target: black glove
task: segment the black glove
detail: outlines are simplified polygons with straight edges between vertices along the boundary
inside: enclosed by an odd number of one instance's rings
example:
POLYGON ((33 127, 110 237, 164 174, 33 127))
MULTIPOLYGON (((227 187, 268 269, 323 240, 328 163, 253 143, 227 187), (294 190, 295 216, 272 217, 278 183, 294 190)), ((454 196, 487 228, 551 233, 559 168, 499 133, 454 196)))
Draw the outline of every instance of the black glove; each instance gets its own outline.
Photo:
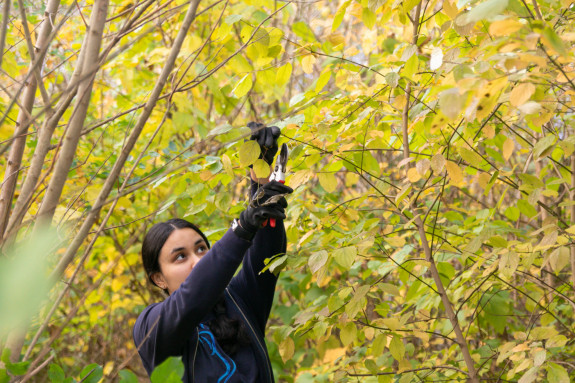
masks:
POLYGON ((264 124, 255 122, 251 122, 246 125, 251 129, 252 134, 250 138, 252 140, 256 140, 260 147, 261 153, 259 158, 263 160, 270 165, 274 162, 274 158, 278 151, 278 145, 277 141, 281 132, 279 128, 275 126, 267 127, 264 124))
POLYGON ((233 231, 241 238, 248 240, 252 240, 258 230, 266 220, 271 218, 282 219, 286 218, 285 211, 287 207, 287 202, 283 194, 291 194, 293 189, 276 181, 272 181, 258 189, 248 208, 240 214, 239 221, 235 220, 232 226, 233 231))

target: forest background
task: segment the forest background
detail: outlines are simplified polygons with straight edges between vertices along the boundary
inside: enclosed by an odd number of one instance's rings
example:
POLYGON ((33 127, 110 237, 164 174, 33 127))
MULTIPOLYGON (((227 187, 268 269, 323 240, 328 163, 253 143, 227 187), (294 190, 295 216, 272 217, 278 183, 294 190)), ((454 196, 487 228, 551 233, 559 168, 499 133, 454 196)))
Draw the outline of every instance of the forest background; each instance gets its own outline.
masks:
MULTIPOLYGON (((213 243, 246 205, 248 164, 265 177, 266 168, 252 143, 243 141, 249 134, 246 123, 255 120, 279 126, 290 151, 287 183, 295 189, 287 214, 288 252, 269 261, 271 271, 283 269, 266 338, 276 378, 280 382, 420 382, 424 381, 567 382, 575 380, 575 139, 574 133, 575 57, 575 7, 572 0, 342 0, 336 1, 200 0, 3 0, 0 33, 0 143, 2 178, 0 193, 0 349, 0 381, 147 381, 130 335, 135 319, 146 305, 163 297, 147 283, 139 257, 142 235, 153 223, 179 215, 201 226, 213 243)), ((182 364, 171 359, 152 380, 177 381, 182 364)))

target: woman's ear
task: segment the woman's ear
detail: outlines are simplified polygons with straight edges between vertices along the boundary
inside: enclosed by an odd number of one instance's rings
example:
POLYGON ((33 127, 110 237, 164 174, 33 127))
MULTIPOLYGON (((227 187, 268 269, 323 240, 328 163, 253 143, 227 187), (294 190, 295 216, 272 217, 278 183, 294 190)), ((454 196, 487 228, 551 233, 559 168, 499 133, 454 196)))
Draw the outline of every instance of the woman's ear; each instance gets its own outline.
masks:
POLYGON ((158 272, 155 272, 150 276, 155 285, 157 286, 163 290, 166 290, 168 287, 168 285, 162 273, 158 272))

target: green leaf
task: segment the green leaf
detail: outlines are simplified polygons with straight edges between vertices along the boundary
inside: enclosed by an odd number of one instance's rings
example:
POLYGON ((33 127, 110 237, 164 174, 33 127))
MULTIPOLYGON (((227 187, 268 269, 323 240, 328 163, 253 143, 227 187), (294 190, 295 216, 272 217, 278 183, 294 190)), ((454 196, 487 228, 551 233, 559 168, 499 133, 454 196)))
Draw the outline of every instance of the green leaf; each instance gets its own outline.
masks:
POLYGON ((376 20, 376 16, 375 13, 368 8, 366 7, 367 8, 363 8, 362 15, 362 20, 365 25, 370 29, 372 29, 375 25, 376 20))
POLYGON ((395 335, 391 341, 389 347, 390 351, 392 355, 397 361, 401 361, 404 357, 405 351, 405 347, 402 340, 399 336, 395 335))
POLYGON ((374 360, 370 359, 366 359, 364 363, 366 368, 373 374, 377 374, 379 372, 379 368, 374 360))
POLYGON ((318 175, 319 181, 321 185, 326 191, 326 192, 331 193, 335 191, 337 187, 338 182, 336 177, 334 173, 319 173, 318 175))
MULTIPOLYGON (((41 230, 31 236, 26 236, 14 247, 5 246, 0 261, 0 339, 14 328, 27 321, 37 312, 50 289, 53 282, 47 278, 48 272, 48 263, 54 260, 49 254, 57 245, 57 241, 65 239, 52 230, 46 231, 41 230)), ((2 360, 7 366, 9 363, 9 352, 6 348, 2 355, 2 360)), ((24 366, 13 367, 18 369, 24 366)))
POLYGON ((537 377, 537 375, 539 368, 537 367, 531 367, 518 381, 518 383, 530 383, 534 381, 537 377))
POLYGON ((410 12, 421 0, 405 0, 407 1, 403 1, 403 9, 406 14, 410 12))
POLYGON ((417 294, 422 284, 419 280, 415 280, 414 282, 410 284, 408 291, 405 297, 405 301, 408 302, 412 301, 414 298, 418 297, 417 294))
POLYGON ((321 74, 317 80, 314 91, 319 93, 328 83, 331 78, 331 68, 327 68, 323 70, 321 74))
POLYGON ((483 158, 478 154, 474 151, 468 149, 466 148, 460 147, 459 146, 458 151, 461 157, 469 164, 476 166, 484 162, 483 158))
POLYGON ((507 208, 504 213, 506 217, 512 221, 516 221, 519 219, 520 215, 521 212, 520 212, 519 208, 518 208, 514 206, 511 206, 507 208))
POLYGON ((98 383, 103 376, 103 368, 97 364, 94 363, 89 365, 84 368, 80 374, 81 379, 83 383, 98 383))
POLYGON ((555 142, 556 140, 556 136, 551 134, 548 135, 544 137, 535 144, 533 148, 533 155, 534 159, 536 159, 540 158, 540 157, 548 154, 547 151, 555 142))
POLYGON ((544 187, 544 183, 537 177, 527 173, 521 173, 520 175, 519 173, 519 178, 523 181, 524 185, 527 185, 531 187, 528 189, 536 189, 544 187))
POLYGON ((254 162, 253 167, 253 169, 255 173, 257 178, 266 178, 270 176, 270 165, 266 163, 263 159, 258 159, 254 162))
POLYGON ((343 345, 347 346, 353 343, 353 341, 357 339, 357 329, 356 325, 352 322, 347 322, 343 328, 340 332, 340 339, 343 345))
POLYGON ((184 373, 184 366, 180 357, 170 357, 154 369, 151 376, 151 383, 177 383, 182 382, 182 377, 184 373))
POLYGON ((28 361, 23 361, 25 362, 9 363, 7 365, 7 370, 12 374, 17 376, 24 375, 27 371, 30 364, 30 362, 28 361))
POLYGON ((280 67, 278 69, 276 73, 276 84, 280 86, 287 84, 291 76, 293 68, 291 63, 287 63, 287 64, 280 67))
POLYGON ((495 17, 501 13, 507 8, 508 4, 508 0, 488 0, 473 8, 466 14, 457 22, 460 25, 465 25, 470 23, 474 23, 483 19, 495 17))
POLYGON ((345 308, 345 311, 349 319, 350 318, 355 318, 360 311, 365 308, 366 302, 365 296, 370 289, 370 285, 362 285, 356 289, 352 298, 347 304, 345 308))
POLYGON ((399 82, 400 76, 397 72, 392 72, 394 71, 387 73, 385 76, 386 83, 391 87, 393 88, 397 87, 399 82))
POLYGON ((259 145, 255 140, 251 140, 244 142, 241 146, 239 150, 239 158, 241 167, 246 167, 250 165, 254 164, 261 154, 261 150, 259 145))
POLYGON ((0 357, 0 361, 1 361, 6 364, 10 363, 10 358, 11 350, 8 348, 4 348, 0 357))
POLYGON ((549 26, 543 30, 542 34, 544 41, 548 42, 551 47, 563 56, 567 56, 567 51, 562 40, 556 33, 554 29, 549 26))
POLYGON ((298 21, 292 25, 292 31, 298 36, 304 40, 304 41, 313 42, 316 40, 314 33, 306 23, 301 21, 298 21))
POLYGON ((351 0, 346 0, 340 7, 337 11, 334 17, 334 20, 332 26, 332 32, 336 30, 341 24, 346 13, 347 8, 351 2, 351 0))
POLYGON ((568 374, 564 367, 560 365, 555 363, 549 362, 547 365, 547 381, 550 383, 569 383, 570 379, 568 374))
POLYGON ((406 62, 403 68, 402 75, 408 78, 413 78, 413 77, 416 73, 418 69, 419 63, 419 59, 417 54, 413 54, 406 62))
POLYGON ((237 98, 240 98, 247 94, 250 90, 252 88, 253 84, 251 77, 251 73, 248 73, 241 79, 232 91, 237 98))
POLYGON ((357 248, 354 246, 349 246, 347 247, 341 248, 334 251, 333 255, 336 262, 346 269, 350 269, 353 264, 357 255, 357 248))
POLYGON ((522 199, 517 201, 517 205, 520 211, 525 215, 530 218, 534 218, 537 214, 537 210, 530 204, 526 201, 522 199))
POLYGON ((319 269, 325 265, 328 259, 329 255, 327 251, 325 250, 321 250, 319 251, 314 253, 310 256, 308 260, 308 264, 312 273, 316 273, 319 269))
POLYGON ((0 369, 0 383, 9 383, 10 379, 8 375, 6 370, 4 369, 0 369))
POLYGON ((119 372, 120 382, 118 383, 138 383, 138 379, 136 375, 132 372, 128 370, 124 369, 120 371, 119 372))

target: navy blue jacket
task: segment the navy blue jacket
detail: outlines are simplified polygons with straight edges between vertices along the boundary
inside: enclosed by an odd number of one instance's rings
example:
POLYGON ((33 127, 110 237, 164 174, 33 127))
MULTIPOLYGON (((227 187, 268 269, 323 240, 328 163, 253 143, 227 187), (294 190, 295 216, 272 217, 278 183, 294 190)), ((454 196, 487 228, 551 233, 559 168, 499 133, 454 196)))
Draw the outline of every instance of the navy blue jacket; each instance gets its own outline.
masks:
POLYGON ((260 229, 252 242, 239 238, 230 229, 193 268, 190 274, 180 287, 162 302, 150 305, 139 315, 133 330, 134 341, 148 374, 169 356, 181 356, 185 367, 183 381, 199 383, 210 382, 273 383, 274 379, 264 338, 266 325, 272 305, 277 278, 269 271, 260 274, 266 258, 286 252, 286 237, 283 221, 278 219, 275 228, 268 226, 260 229), (209 328, 209 321, 214 317, 213 308, 222 293, 225 297, 227 316, 242 320, 251 340, 250 345, 240 348, 233 357, 226 355, 218 344, 209 328), (243 268, 233 277, 241 263, 243 268))

